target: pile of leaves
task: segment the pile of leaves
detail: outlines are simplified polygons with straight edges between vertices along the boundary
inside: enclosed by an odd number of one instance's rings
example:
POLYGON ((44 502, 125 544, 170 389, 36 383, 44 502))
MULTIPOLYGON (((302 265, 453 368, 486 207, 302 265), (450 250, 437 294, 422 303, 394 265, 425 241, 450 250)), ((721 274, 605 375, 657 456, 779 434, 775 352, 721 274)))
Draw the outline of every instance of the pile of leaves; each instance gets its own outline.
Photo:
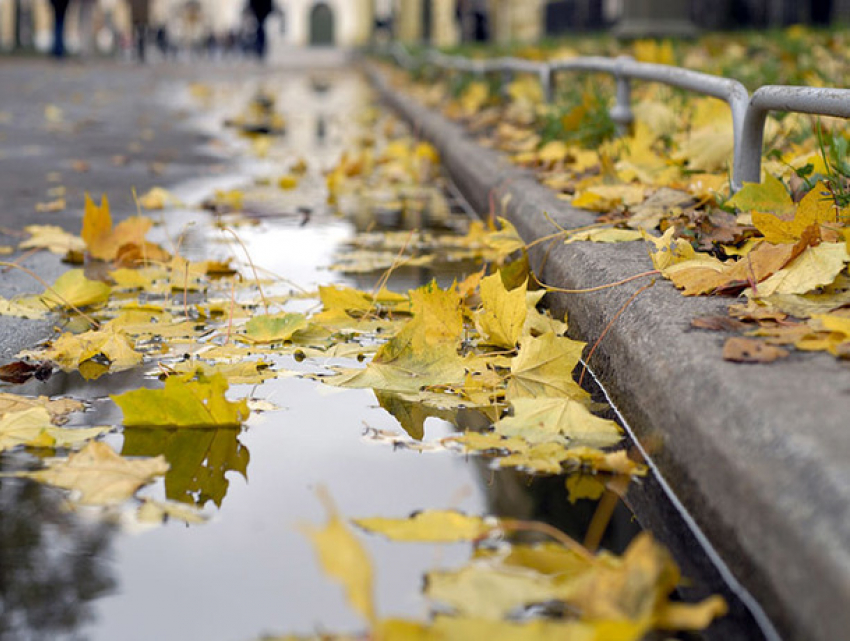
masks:
MULTIPOLYGON (((295 291, 284 281, 261 281, 251 260, 246 267, 225 259, 193 262, 180 255, 177 242, 168 249, 147 239, 153 220, 140 214, 114 225, 106 198, 98 205, 87 197, 79 237, 56 228, 31 226, 22 247, 50 249, 76 264, 40 294, 1 302, 4 314, 28 318, 50 315, 63 327, 49 341, 20 355, 20 360, 0 368, 0 374, 10 383, 46 378, 57 369, 91 379, 141 367, 150 374, 143 387, 110 397, 122 413, 123 451, 119 454, 102 438, 118 426, 79 428, 69 420, 86 405, 76 400, 0 395, 0 450, 40 454, 33 469, 9 473, 67 490, 70 504, 148 523, 163 523, 168 517, 199 525, 208 517, 207 502, 220 506, 227 490, 226 471, 247 472, 248 452, 237 439, 251 412, 274 409, 252 398, 233 399, 230 384, 259 384, 273 377, 296 374, 338 387, 369 388, 409 435, 405 447, 422 447, 427 417, 453 418, 459 409, 481 412, 491 427, 446 438, 432 447, 490 457, 495 465, 541 474, 579 473, 566 482, 572 500, 599 496, 607 489, 621 494, 631 478, 645 474, 645 467, 626 456, 619 425, 598 415, 599 408, 575 379, 586 344, 566 338, 567 323, 538 308, 546 291, 532 288, 524 244, 507 220, 492 226, 473 221, 460 233, 450 224, 440 233, 387 236, 399 249, 389 265, 367 258, 371 270, 387 269, 371 291, 338 285, 319 286, 316 292, 295 291), (414 250, 420 258, 441 251, 445 260, 473 260, 486 266, 443 288, 435 282, 404 292, 391 291, 386 284, 414 250), (151 499, 145 488, 162 476, 167 501, 151 499), (326 368, 330 357, 349 360, 349 367, 326 368)), ((726 610, 720 598, 692 607, 668 601, 680 578, 674 562, 648 535, 639 537, 623 558, 592 553, 561 534, 549 531, 556 543, 510 546, 498 533, 544 527, 440 513, 407 521, 360 521, 361 528, 409 540, 434 540, 435 536, 476 542, 468 568, 429 574, 428 597, 453 609, 454 616, 439 616, 431 623, 379 620, 371 600, 371 565, 346 524, 332 511, 328 526, 311 534, 327 574, 340 579, 376 637, 478 635, 497 628, 530 639, 561 632, 582 638, 637 639, 650 629, 699 629, 726 610), (535 610, 544 601, 560 608, 555 614, 535 610)), ((387 145, 366 139, 327 174, 328 199, 341 208, 351 195, 373 200, 389 189, 393 199, 438 202, 427 187, 439 173, 438 154, 431 146, 397 134, 387 145)), ((160 189, 139 199, 152 209, 181 206, 160 189)), ((243 194, 234 192, 215 197, 238 212, 243 194)), ((374 231, 352 241, 365 252, 374 241, 374 231)), ((297 189, 297 180, 278 185, 283 190, 297 189)))
MULTIPOLYGON (((535 169, 541 181, 574 206, 597 213, 598 223, 576 230, 560 230, 566 242, 648 242, 656 269, 688 295, 743 296, 746 302, 731 305, 729 319, 696 319, 697 327, 742 331, 750 337, 729 339, 723 355, 730 360, 749 362, 772 361, 789 353, 784 347, 825 351, 842 358, 850 357, 850 284, 847 264, 850 260, 850 167, 846 160, 849 140, 844 121, 790 114, 768 121, 763 184, 749 184, 732 196, 729 183, 732 148, 731 115, 723 101, 690 95, 654 84, 637 84, 634 127, 619 138, 607 113, 613 96, 595 76, 594 84, 566 83, 556 102, 546 105, 535 79, 520 76, 505 87, 467 77, 417 83, 395 71, 397 81, 428 105, 443 105, 445 115, 463 122, 482 144, 506 151, 517 164, 535 169)), ((844 86, 847 66, 834 64, 835 58, 846 59, 848 49, 842 34, 825 34, 793 28, 778 37, 750 36, 736 40, 707 38, 693 45, 637 41, 628 52, 639 60, 679 65, 738 78, 755 85, 780 80, 844 86), (752 63, 775 53, 779 64, 774 73, 761 67, 752 63), (790 52, 805 50, 803 65, 799 68, 790 52)), ((618 53, 611 42, 597 40, 554 51, 527 48, 517 53, 533 58, 582 53, 618 53)))

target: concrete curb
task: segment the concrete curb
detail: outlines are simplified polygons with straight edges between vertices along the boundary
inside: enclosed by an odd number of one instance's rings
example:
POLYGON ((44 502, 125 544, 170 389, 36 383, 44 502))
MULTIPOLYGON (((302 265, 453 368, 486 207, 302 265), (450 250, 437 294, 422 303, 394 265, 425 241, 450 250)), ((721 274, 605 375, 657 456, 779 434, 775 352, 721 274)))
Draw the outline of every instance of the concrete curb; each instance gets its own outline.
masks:
MULTIPOLYGON (((662 281, 638 296, 612 327, 589 363, 679 498, 740 581, 758 599, 784 638, 809 641, 845 639, 850 621, 850 367, 826 355, 796 353, 779 364, 754 366, 723 362, 720 351, 726 334, 691 330, 689 321, 697 315, 724 313, 731 299, 682 297, 668 281, 662 281)), ((504 156, 479 146, 462 129, 398 91, 378 68, 366 65, 369 77, 386 102, 412 123, 417 133, 437 146, 448 172, 477 211, 488 212, 490 195, 494 193, 497 213, 510 219, 527 242, 556 231, 543 212, 565 228, 593 223, 592 215, 567 205, 538 183, 531 172, 512 166, 504 156)), ((604 285, 652 269, 644 243, 604 244, 555 242, 538 244, 530 253, 533 267, 543 281, 570 290, 604 285)), ((617 311, 648 278, 594 293, 546 296, 555 312, 569 311, 570 333, 576 338, 594 342, 617 311)))

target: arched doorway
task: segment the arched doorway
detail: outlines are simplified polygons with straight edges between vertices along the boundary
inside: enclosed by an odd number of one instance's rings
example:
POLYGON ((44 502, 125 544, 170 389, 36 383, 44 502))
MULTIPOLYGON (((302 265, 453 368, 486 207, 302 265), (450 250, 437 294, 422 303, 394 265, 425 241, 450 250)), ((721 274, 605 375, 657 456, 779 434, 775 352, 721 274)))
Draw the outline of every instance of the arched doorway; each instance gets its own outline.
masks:
POLYGON ((430 44, 432 39, 432 0, 422 0, 421 8, 422 42, 426 44, 430 44))
POLYGON ((318 2, 311 8, 309 22, 309 42, 311 46, 332 46, 335 44, 334 23, 334 15, 332 10, 328 4, 324 2, 318 2))

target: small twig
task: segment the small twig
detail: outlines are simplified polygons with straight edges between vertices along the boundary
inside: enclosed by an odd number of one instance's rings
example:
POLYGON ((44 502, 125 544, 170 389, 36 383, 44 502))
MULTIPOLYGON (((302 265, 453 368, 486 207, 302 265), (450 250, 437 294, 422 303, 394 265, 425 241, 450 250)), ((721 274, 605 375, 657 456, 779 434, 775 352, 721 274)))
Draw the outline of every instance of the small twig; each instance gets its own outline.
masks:
POLYGON ((546 523, 534 521, 528 521, 513 519, 500 519, 497 528, 510 532, 537 532, 545 535, 551 538, 583 559, 592 561, 594 558, 593 554, 578 542, 556 528, 546 523))
POLYGON ((222 231, 230 233, 243 249, 253 273, 256 285, 259 291, 261 299, 262 300, 265 312, 268 313, 268 304, 261 286, 257 271, 249 252, 243 242, 235 232, 230 227, 223 227, 222 231))
MULTIPOLYGON (((15 260, 10 264, 16 265, 24 261, 33 255, 45 248, 42 247, 34 247, 24 253, 15 260)), ((2 274, 8 272, 11 267, 6 267, 2 270, 2 274)))
POLYGON ((628 307, 637 297, 640 294, 651 287, 655 284, 654 278, 651 282, 643 286, 634 292, 630 297, 620 308, 606 326, 592 347, 583 363, 582 371, 577 384, 581 386, 585 375, 587 371, 588 363, 603 339, 616 321, 628 307))
POLYGON ((637 279, 649 276, 657 275, 661 273, 659 270, 651 270, 649 271, 640 273, 621 280, 611 283, 594 287, 581 289, 565 289, 545 284, 532 272, 532 276, 537 284, 548 291, 552 292, 570 294, 575 294, 590 293, 600 291, 627 283, 637 279))

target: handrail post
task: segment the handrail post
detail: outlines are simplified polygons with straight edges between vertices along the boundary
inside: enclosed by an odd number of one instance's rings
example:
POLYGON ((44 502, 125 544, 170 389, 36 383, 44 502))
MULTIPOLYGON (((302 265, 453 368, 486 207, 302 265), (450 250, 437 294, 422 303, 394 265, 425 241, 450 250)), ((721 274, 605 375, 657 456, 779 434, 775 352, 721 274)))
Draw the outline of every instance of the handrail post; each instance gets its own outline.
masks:
POLYGON ((634 60, 629 56, 621 56, 617 58, 618 64, 615 74, 616 84, 616 101, 609 113, 617 127, 618 135, 625 136, 634 120, 634 115, 631 109, 631 85, 628 77, 625 73, 625 68, 629 62, 634 60))

